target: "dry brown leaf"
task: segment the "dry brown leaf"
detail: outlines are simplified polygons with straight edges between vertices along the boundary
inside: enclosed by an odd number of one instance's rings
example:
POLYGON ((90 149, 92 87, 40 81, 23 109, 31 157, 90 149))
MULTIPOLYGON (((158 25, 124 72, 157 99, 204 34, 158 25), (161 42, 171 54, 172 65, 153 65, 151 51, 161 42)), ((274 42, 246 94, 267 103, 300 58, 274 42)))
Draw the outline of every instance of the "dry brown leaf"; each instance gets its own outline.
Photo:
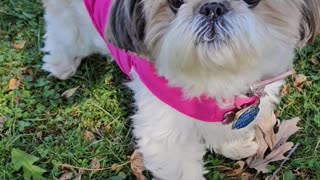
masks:
POLYGON ((290 137, 291 136, 301 129, 301 128, 298 127, 297 124, 300 120, 301 119, 297 117, 290 120, 286 120, 281 122, 278 133, 276 135, 275 148, 277 148, 281 146, 282 144, 286 143, 286 142, 290 137))
POLYGON ((264 138, 264 136, 262 131, 259 127, 257 128, 256 129, 256 140, 259 146, 258 150, 257 151, 256 155, 253 156, 248 158, 246 161, 249 167, 251 168, 255 168, 256 161, 262 160, 264 159, 264 155, 267 149, 268 149, 268 145, 264 138))
POLYGON ((245 165, 245 162, 243 161, 240 161, 236 162, 233 166, 233 168, 225 166, 216 166, 220 172, 223 172, 226 177, 237 177, 243 173, 245 165))
POLYGON ((26 42, 27 41, 21 41, 19 42, 15 42, 13 45, 13 46, 15 49, 19 49, 20 50, 25 48, 26 42))
POLYGON ((307 78, 306 76, 302 74, 299 74, 295 76, 295 78, 294 87, 298 88, 300 91, 304 88, 306 81, 307 83, 307 78))
POLYGON ((254 176, 252 174, 245 172, 241 174, 241 180, 253 180, 254 178, 254 176))
POLYGON ((40 131, 36 133, 37 138, 42 139, 43 135, 43 133, 44 132, 40 131))
POLYGON ((271 152, 266 158, 262 159, 256 159, 256 161, 253 161, 250 167, 253 168, 254 168, 260 172, 266 173, 268 172, 267 165, 272 162, 277 161, 283 160, 287 158, 283 155, 283 154, 289 151, 293 147, 293 143, 289 142, 272 151, 271 152))
POLYGON ((95 138, 93 133, 91 132, 86 130, 86 132, 85 130, 83 134, 85 138, 85 139, 90 142, 94 140, 95 138))
POLYGON ((261 120, 258 126, 261 130, 263 134, 263 137, 267 144, 270 149, 272 150, 274 146, 275 142, 275 136, 274 131, 273 129, 277 122, 277 119, 275 114, 274 113, 270 113, 270 116, 266 116, 262 119, 261 120))
POLYGON ((77 90, 79 87, 75 87, 77 88, 74 88, 67 90, 61 94, 62 97, 69 98, 72 96, 73 96, 73 95, 77 90))
POLYGON ((111 125, 106 125, 104 128, 106 132, 110 132, 112 128, 111 125))
POLYGON ((113 171, 116 171, 118 169, 119 165, 120 164, 113 164, 111 167, 112 172, 113 171))
POLYGON ((13 90, 18 88, 20 85, 20 80, 14 78, 10 80, 9 83, 9 90, 13 90))
POLYGON ((289 94, 290 92, 290 87, 287 83, 286 85, 284 85, 281 92, 281 96, 285 96, 289 94))
POLYGON ((95 172, 99 171, 100 167, 101 168, 100 164, 100 160, 96 158, 93 158, 91 162, 91 167, 92 169, 96 169, 98 170, 93 172, 95 172))
POLYGON ((72 178, 73 174, 72 172, 66 172, 58 179, 61 180, 70 180, 72 178))
POLYGON ((259 148, 256 155, 247 159, 248 166, 251 168, 255 168, 257 171, 265 173, 267 172, 267 165, 272 162, 287 159, 284 154, 293 148, 293 143, 287 141, 291 135, 297 132, 300 128, 296 126, 300 118, 294 118, 290 120, 282 121, 279 126, 279 130, 277 134, 274 134, 273 128, 277 121, 274 113, 268 118, 262 119, 259 124, 256 130, 256 140, 259 145, 259 148), (265 155, 266 150, 267 152, 268 146, 271 151, 265 158, 265 155))
POLYGON ((140 154, 136 149, 132 155, 131 154, 130 161, 131 165, 131 169, 136 177, 137 179, 138 180, 142 180, 146 179, 142 173, 145 170, 141 154, 140 154))
POLYGON ((234 167, 238 167, 237 168, 232 170, 233 171, 229 171, 224 173, 226 175, 224 176, 231 177, 236 177, 242 174, 244 170, 245 164, 245 162, 243 161, 239 161, 235 163, 234 166, 234 167))

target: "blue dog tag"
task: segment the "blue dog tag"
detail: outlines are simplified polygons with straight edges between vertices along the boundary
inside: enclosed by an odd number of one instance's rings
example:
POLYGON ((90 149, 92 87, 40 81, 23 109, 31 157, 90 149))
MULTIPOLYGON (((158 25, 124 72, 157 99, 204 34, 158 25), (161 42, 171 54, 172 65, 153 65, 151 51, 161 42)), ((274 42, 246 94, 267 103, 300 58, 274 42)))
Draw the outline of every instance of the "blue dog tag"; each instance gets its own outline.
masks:
POLYGON ((249 125, 257 116, 260 111, 258 105, 254 105, 245 108, 241 110, 236 113, 234 123, 233 128, 240 129, 241 129, 249 125))

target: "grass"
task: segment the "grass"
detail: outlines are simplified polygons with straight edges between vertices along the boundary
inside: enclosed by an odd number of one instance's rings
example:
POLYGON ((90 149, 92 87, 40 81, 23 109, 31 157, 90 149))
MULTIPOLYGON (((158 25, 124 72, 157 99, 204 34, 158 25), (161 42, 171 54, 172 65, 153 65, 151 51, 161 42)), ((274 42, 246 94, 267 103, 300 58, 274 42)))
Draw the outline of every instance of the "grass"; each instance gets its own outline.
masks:
MULTIPOLYGON (((129 117, 133 110, 131 106, 131 93, 123 84, 126 79, 115 65, 109 65, 106 58, 95 56, 87 59, 73 78, 67 81, 61 81, 47 77, 47 74, 40 69, 43 54, 41 53, 43 29, 44 23, 42 17, 43 10, 39 0, 0 0, 0 120, 4 121, 0 126, 0 179, 6 180, 17 179, 23 179, 22 170, 16 171, 11 160, 11 152, 13 148, 20 149, 40 159, 34 164, 48 171, 43 176, 49 179, 57 179, 67 171, 77 174, 78 170, 58 167, 54 164, 68 164, 78 167, 91 168, 91 162, 95 157, 99 160, 101 168, 106 168, 105 170, 96 172, 85 171, 81 179, 134 179, 130 170, 130 166, 126 163, 134 148, 132 137, 130 133, 130 121, 129 117), (61 94, 65 91, 76 87, 80 87, 70 99, 62 98, 61 94), (21 82, 19 87, 14 90, 9 90, 8 86, 10 79, 16 79, 21 82), (26 42, 24 49, 15 49, 13 44, 26 42), (115 164, 126 164, 114 170, 109 169, 115 164)), ((315 44, 299 51, 296 60, 296 71, 307 76, 312 83, 301 92, 292 86, 294 80, 289 78, 288 82, 291 86, 291 93, 282 99, 278 112, 281 119, 287 119, 297 116, 303 118, 299 125, 304 128, 291 139, 295 142, 299 142, 301 145, 279 174, 281 179, 320 179, 320 66, 310 62, 311 57, 320 59, 320 41, 315 44)), ((207 179, 225 179, 222 173, 217 172, 216 165, 230 165, 234 163, 219 156, 209 155, 206 157, 207 167, 210 171, 207 179)), ((279 163, 274 163, 269 168, 271 172, 278 167, 279 163)), ((264 177, 260 175, 256 175, 257 180, 264 177)))

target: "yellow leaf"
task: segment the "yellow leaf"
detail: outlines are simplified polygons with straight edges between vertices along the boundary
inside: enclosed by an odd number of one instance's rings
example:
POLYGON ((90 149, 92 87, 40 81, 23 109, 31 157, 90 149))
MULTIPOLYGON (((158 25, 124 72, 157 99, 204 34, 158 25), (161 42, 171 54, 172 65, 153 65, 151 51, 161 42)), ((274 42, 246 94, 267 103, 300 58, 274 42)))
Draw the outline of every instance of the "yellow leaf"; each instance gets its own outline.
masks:
POLYGON ((95 138, 93 133, 91 132, 86 130, 86 132, 85 130, 83 134, 85 138, 85 139, 90 142, 94 140, 95 138))
POLYGON ((295 76, 294 88, 295 87, 299 89, 297 90, 301 90, 300 91, 304 88, 307 81, 307 77, 306 76, 302 74, 299 74, 295 76))
POLYGON ((113 171, 116 171, 118 169, 119 165, 117 164, 113 164, 111 167, 112 172, 113 171))
POLYGON ((20 80, 14 78, 10 80, 9 83, 9 90, 13 90, 18 88, 20 85, 20 80))
POLYGON ((286 84, 287 85, 284 85, 281 92, 281 96, 285 96, 290 93, 290 86, 286 84))
POLYGON ((19 42, 15 42, 13 45, 13 46, 15 49, 19 49, 20 50, 25 48, 26 42, 27 41, 21 41, 19 42))
POLYGON ((110 132, 112 128, 111 125, 108 125, 104 127, 104 128, 106 132, 110 132))

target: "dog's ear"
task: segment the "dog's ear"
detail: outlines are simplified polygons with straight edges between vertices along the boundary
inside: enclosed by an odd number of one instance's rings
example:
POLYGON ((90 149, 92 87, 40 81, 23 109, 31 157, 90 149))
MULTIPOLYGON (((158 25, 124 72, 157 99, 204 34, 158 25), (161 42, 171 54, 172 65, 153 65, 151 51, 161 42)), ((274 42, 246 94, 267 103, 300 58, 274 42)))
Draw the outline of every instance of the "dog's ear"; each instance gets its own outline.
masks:
POLYGON ((310 42, 313 42, 320 33, 320 1, 318 0, 305 0, 305 3, 306 5, 303 10, 303 17, 301 27, 301 40, 303 44, 310 42))
POLYGON ((144 46, 145 30, 146 22, 143 9, 143 4, 142 0, 115 0, 111 12, 109 22, 109 28, 108 32, 108 36, 113 43, 119 48, 134 52, 138 54, 143 54, 145 49, 144 46))

